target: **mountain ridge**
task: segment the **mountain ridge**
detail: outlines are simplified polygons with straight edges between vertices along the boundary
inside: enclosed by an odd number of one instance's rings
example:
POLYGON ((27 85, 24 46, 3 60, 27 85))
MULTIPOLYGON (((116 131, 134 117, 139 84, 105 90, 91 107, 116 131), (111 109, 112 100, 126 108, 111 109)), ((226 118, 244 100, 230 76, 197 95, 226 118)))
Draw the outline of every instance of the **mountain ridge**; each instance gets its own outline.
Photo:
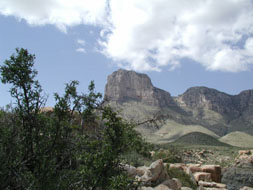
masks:
POLYGON ((140 119, 140 113, 143 119, 152 115, 151 110, 155 109, 167 116, 165 119, 174 121, 185 126, 190 125, 199 125, 215 133, 219 136, 223 136, 234 131, 242 131, 246 133, 253 134, 253 90, 251 89, 243 91, 236 95, 232 95, 219 91, 215 89, 202 86, 191 87, 181 94, 173 98, 170 93, 156 87, 152 83, 150 78, 145 74, 120 69, 108 76, 105 91, 105 102, 114 102, 124 110, 130 110, 128 107, 132 107, 130 113, 123 113, 126 115, 131 115, 131 118, 140 119), (139 109, 135 111, 134 106, 138 104, 139 109), (141 106, 145 106, 145 109, 140 109, 141 106))

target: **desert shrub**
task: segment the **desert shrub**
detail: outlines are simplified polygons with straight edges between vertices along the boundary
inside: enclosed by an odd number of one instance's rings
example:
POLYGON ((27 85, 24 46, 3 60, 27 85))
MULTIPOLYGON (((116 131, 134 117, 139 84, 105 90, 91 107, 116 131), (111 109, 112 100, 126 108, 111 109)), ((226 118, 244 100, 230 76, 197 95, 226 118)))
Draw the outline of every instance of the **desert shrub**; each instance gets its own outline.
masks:
POLYGON ((146 165, 150 165, 152 162, 151 158, 148 156, 149 157, 144 156, 136 151, 132 151, 127 153, 123 155, 122 154, 122 159, 124 163, 131 165, 135 167, 143 166, 146 165))
POLYGON ((169 165, 167 168, 168 175, 172 178, 177 178, 181 181, 182 185, 182 186, 189 187, 195 189, 197 189, 197 185, 192 181, 191 176, 187 174, 182 170, 178 168, 169 168, 169 165))
POLYGON ((171 149, 163 150, 165 149, 161 149, 157 151, 156 151, 153 157, 154 160, 161 159, 164 161, 162 162, 169 163, 176 163, 181 162, 181 158, 177 156, 177 152, 176 149, 171 149))
POLYGON ((16 54, 14 54, 0 67, 1 79, 2 83, 11 85, 10 92, 15 101, 13 108, 4 110, 0 110, 0 189, 62 189, 77 189, 108 190, 117 189, 132 190, 138 188, 133 179, 128 177, 122 169, 121 164, 123 160, 122 155, 132 151, 145 155, 148 150, 141 136, 134 129, 134 125, 125 121, 115 112, 108 106, 103 106, 100 102, 102 95, 95 92, 95 86, 93 81, 88 88, 90 93, 86 94, 79 94, 77 91, 78 81, 72 81, 65 86, 65 90, 63 95, 55 94, 56 103, 52 112, 48 113, 41 111, 46 101, 46 97, 43 96, 43 91, 36 77, 38 72, 34 68, 35 55, 30 55, 26 49, 16 49, 16 54))

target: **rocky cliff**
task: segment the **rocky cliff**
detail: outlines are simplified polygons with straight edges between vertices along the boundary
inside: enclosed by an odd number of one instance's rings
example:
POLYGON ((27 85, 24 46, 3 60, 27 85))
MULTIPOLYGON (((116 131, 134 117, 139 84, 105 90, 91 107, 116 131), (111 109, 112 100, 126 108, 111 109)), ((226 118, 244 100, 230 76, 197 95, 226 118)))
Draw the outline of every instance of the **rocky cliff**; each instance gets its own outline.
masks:
POLYGON ((105 100, 110 101, 115 101, 119 103, 130 101, 134 101, 141 102, 145 104, 153 106, 166 107, 176 105, 173 99, 169 93, 153 86, 150 79, 147 75, 134 72, 135 71, 128 71, 120 69, 108 76, 107 83, 105 89, 105 100))
MULTIPOLYGON (((253 90, 246 90, 237 95, 230 95, 211 88, 203 87, 194 87, 190 88, 184 93, 176 97, 172 97, 170 93, 153 86, 151 80, 147 75, 121 69, 108 76, 105 92, 105 100, 108 102, 116 102, 122 105, 125 103, 134 102, 138 103, 138 106, 142 105, 146 106, 155 107, 168 115, 168 119, 175 121, 177 123, 185 125, 195 125, 202 126, 220 136, 222 136, 234 131, 243 131, 253 135, 253 90)), ((137 112, 143 112, 143 116, 146 112, 139 109, 134 113, 130 113, 137 116, 137 112)), ((123 109, 127 110, 129 108, 122 106, 123 109)), ((134 106, 129 104, 127 106, 134 106)), ((135 110, 132 107, 131 110, 135 110)))

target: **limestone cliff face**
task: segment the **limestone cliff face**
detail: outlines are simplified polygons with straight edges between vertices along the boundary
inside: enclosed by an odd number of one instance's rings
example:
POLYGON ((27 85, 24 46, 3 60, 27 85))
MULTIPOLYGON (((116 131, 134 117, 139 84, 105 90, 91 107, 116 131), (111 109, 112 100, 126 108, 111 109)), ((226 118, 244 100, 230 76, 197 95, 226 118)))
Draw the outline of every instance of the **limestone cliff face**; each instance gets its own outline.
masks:
POLYGON ((214 111, 222 115, 230 116, 230 118, 236 119, 236 118, 247 115, 252 115, 253 111, 253 90, 246 90, 237 95, 231 95, 218 91, 217 90, 205 87, 193 87, 189 89, 184 93, 176 98, 177 102, 179 103, 181 107, 187 107, 191 109, 206 109, 214 111))
MULTIPOLYGON (((149 77, 145 74, 137 73, 133 71, 119 70, 108 76, 105 92, 105 101, 115 101, 123 106, 123 103, 132 101, 140 103, 142 105, 154 106, 164 112, 165 111, 169 119, 182 124, 200 125, 212 131, 221 136, 233 131, 243 131, 253 135, 253 90, 246 90, 237 95, 230 95, 211 88, 203 87, 194 87, 190 88, 184 93, 176 97, 171 97, 170 93, 153 86, 149 77)), ((147 111, 143 111, 142 115, 145 115, 147 111)), ((140 110, 136 110, 136 112, 141 112, 140 110)))
POLYGON ((120 70, 116 71, 110 75, 109 75, 107 79, 107 83, 105 89, 105 101, 115 101, 121 103, 129 101, 136 101, 141 102, 147 105, 163 107, 175 105, 174 101, 170 94, 163 90, 157 88, 153 86, 150 79, 147 75, 134 72, 135 71, 130 71, 120 69, 120 70))
POLYGON ((217 91, 217 90, 205 87, 193 87, 191 88, 190 88, 184 93, 177 98, 181 104, 181 106, 185 106, 191 109, 206 109, 214 111, 220 114, 228 114, 235 117, 239 115, 239 112, 234 104, 234 97, 225 93, 217 91))
POLYGON ((245 111, 249 109, 253 110, 253 90, 246 90, 244 91, 243 91, 239 94, 235 96, 234 97, 234 104, 236 105, 237 109, 241 111, 245 111))

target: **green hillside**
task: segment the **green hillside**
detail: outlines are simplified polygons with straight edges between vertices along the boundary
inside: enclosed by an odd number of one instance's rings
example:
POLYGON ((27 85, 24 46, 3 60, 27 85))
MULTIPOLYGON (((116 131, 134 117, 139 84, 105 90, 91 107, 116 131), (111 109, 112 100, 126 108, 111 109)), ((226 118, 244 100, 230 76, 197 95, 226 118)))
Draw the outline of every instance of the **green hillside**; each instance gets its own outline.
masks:
POLYGON ((244 132, 236 131, 237 132, 232 132, 224 136, 219 139, 220 141, 231 145, 233 146, 242 147, 253 147, 253 136, 245 133, 244 132))
POLYGON ((185 135, 177 139, 173 144, 180 144, 197 145, 214 146, 231 146, 227 144, 219 141, 219 140, 209 135, 202 133, 198 132, 194 132, 185 135))

